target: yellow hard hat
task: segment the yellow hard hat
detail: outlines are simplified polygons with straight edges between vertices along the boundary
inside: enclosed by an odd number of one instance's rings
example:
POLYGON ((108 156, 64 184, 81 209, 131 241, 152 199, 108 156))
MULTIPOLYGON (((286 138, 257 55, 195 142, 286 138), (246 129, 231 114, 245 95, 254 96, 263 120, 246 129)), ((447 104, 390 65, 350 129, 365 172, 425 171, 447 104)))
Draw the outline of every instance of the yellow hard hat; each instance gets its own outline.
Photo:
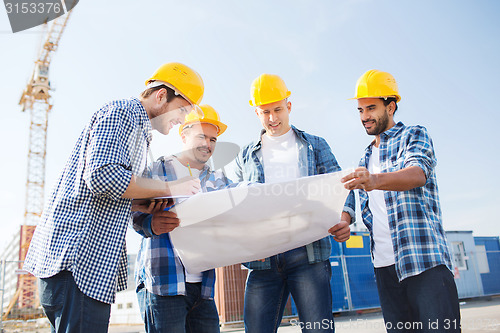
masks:
POLYGON ((356 86, 356 96, 350 99, 373 98, 378 98, 395 97, 398 103, 401 99, 398 90, 397 84, 395 79, 390 73, 384 72, 377 70, 369 70, 362 75, 358 80, 356 86))
POLYGON ((249 102, 251 106, 256 106, 263 105, 280 101, 289 97, 291 93, 287 88, 284 81, 278 75, 266 74, 262 74, 252 82, 250 93, 251 99, 249 102))
POLYGON ((152 76, 145 83, 147 87, 152 81, 160 81, 164 83, 168 86, 173 89, 192 104, 198 104, 201 102, 204 92, 204 84, 200 75, 195 71, 189 67, 183 64, 174 62, 164 64, 158 68, 152 76))
POLYGON ((200 105, 199 107, 202 112, 193 112, 189 113, 185 118, 185 123, 179 127, 179 134, 181 134, 183 130, 187 125, 195 123, 208 123, 218 127, 217 136, 221 135, 227 128, 227 125, 221 122, 219 115, 214 108, 209 105, 200 105), (199 116, 203 112, 204 116, 199 116))

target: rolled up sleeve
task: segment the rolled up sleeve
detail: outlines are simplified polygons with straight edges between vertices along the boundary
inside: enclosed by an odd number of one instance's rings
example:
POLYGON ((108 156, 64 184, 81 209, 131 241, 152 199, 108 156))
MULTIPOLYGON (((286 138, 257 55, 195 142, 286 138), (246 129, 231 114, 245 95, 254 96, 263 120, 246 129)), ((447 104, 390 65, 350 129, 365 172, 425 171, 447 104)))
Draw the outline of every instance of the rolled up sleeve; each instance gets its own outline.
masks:
POLYGON ((356 221, 355 206, 355 192, 352 190, 351 190, 348 195, 343 209, 343 212, 347 212, 350 215, 351 219, 350 224, 352 224, 356 221))
POLYGON ((132 177, 132 173, 131 160, 136 148, 129 142, 135 142, 134 138, 139 132, 137 128, 138 124, 126 110, 114 107, 110 109, 92 123, 90 128, 85 159, 85 166, 83 178, 90 191, 97 196, 105 196, 115 200, 119 200, 127 188, 132 177))
POLYGON ((132 172, 120 165, 114 164, 101 167, 88 175, 90 176, 85 179, 87 186, 94 195, 101 196, 106 196, 114 200, 119 200, 126 190, 130 183, 132 176, 132 172))
POLYGON ((419 166, 422 170, 428 180, 437 163, 434 152, 433 143, 426 129, 421 126, 415 126, 412 135, 410 136, 404 160, 404 168, 412 166, 419 166))
POLYGON ((152 222, 152 216, 153 215, 140 212, 136 212, 132 213, 132 226, 135 231, 144 237, 148 238, 153 236, 154 235, 151 224, 152 222))

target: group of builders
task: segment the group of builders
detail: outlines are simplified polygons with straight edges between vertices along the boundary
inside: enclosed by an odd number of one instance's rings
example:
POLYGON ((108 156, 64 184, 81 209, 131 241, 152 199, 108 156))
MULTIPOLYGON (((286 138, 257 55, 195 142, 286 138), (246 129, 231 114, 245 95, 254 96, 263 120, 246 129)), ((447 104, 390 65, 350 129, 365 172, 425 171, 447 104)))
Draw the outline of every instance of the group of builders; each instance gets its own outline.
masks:
MULTIPOLYGON (((214 107, 201 103, 204 92, 204 81, 195 70, 181 63, 163 64, 147 81, 145 89, 138 98, 111 101, 96 112, 82 132, 58 180, 34 234, 24 268, 39 278, 39 298, 53 330, 59 332, 108 332, 111 306, 117 292, 126 288, 127 268, 126 230, 129 225, 143 237, 136 265, 136 289, 141 313, 147 332, 220 332, 219 318, 214 299, 215 271, 187 272, 168 235, 183 222, 171 208, 172 200, 145 201, 141 204, 132 204, 133 199, 188 195, 217 190, 250 182, 277 184, 303 177, 340 171, 340 167, 326 140, 298 129, 290 123, 291 94, 281 76, 263 73, 251 83, 250 103, 263 128, 259 136, 240 150, 235 162, 235 179, 230 179, 220 170, 212 170, 207 163, 216 148, 218 137, 229 128, 214 107), (183 146, 182 153, 151 160, 149 152, 152 129, 166 135, 178 124, 183 146)), ((453 277, 451 257, 443 227, 435 169, 436 159, 432 141, 425 127, 405 125, 393 119, 401 99, 395 79, 390 73, 370 69, 357 80, 355 97, 362 126, 374 139, 362 154, 358 168, 341 180, 349 191, 341 216, 331 216, 332 226, 328 231, 336 242, 344 242, 350 238, 350 226, 356 217, 355 190, 359 193, 361 216, 371 235, 372 257, 381 306, 388 332, 460 332, 460 314, 457 291, 453 277)), ((278 330, 289 295, 294 299, 303 332, 333 332, 335 328, 332 312, 330 238, 325 237, 304 246, 244 264, 249 270, 245 291, 244 312, 245 331, 252 333, 274 333, 278 330)))

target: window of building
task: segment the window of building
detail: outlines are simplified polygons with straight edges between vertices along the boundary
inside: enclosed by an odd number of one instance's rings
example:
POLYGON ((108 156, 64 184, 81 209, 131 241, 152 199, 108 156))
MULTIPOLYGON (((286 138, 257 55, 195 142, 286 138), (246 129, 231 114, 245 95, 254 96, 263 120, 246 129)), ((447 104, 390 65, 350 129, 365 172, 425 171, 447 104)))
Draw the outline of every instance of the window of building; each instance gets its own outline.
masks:
POLYGON ((466 256, 464 244, 463 242, 455 241, 457 242, 452 242, 451 241, 453 258, 455 266, 460 270, 467 270, 467 261, 468 257, 466 256))

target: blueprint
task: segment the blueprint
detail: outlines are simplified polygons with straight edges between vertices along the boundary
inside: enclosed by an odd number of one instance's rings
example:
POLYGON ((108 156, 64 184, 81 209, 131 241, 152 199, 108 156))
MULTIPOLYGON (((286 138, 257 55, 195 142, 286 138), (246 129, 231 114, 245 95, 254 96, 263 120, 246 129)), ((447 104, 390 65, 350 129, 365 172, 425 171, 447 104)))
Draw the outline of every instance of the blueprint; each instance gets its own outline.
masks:
POLYGON ((278 183, 242 186, 211 192, 198 194, 176 205, 172 210, 176 212, 181 222, 179 227, 170 232, 171 240, 188 273, 196 273, 210 269, 264 258, 305 245, 329 235, 327 230, 339 222, 348 191, 339 180, 353 170, 347 170, 333 173, 300 178, 296 180, 278 183))

